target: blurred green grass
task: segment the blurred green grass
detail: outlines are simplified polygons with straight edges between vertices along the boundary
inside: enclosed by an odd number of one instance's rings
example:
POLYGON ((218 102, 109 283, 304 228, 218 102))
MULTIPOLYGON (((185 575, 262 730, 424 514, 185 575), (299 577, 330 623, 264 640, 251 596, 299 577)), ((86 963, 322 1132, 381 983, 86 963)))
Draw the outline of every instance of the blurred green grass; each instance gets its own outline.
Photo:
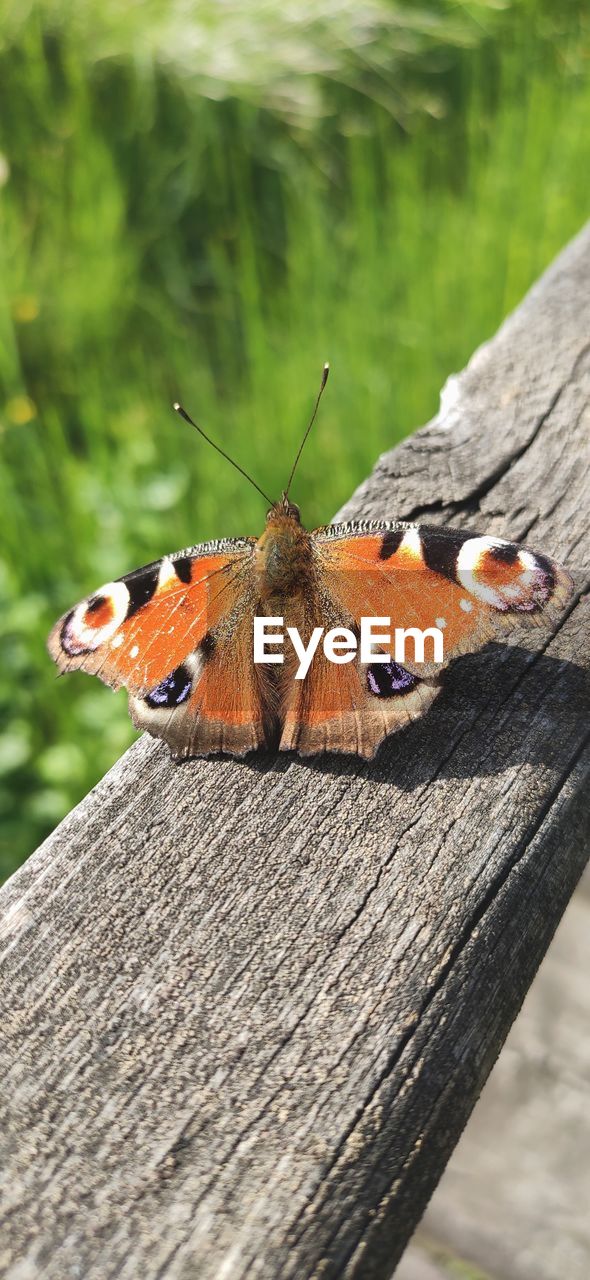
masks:
POLYGON ((0 871, 7 875, 93 784, 134 737, 124 698, 81 676, 58 681, 43 644, 55 616, 102 582, 193 541, 261 530, 265 507, 254 491, 172 415, 169 403, 178 397, 271 494, 279 494, 312 403, 323 359, 330 359, 333 373, 317 426, 302 459, 295 492, 309 526, 327 521, 383 450, 434 414, 443 382, 494 329, 589 213, 590 119, 587 6, 580 0, 446 3, 404 8, 387 1, 320 0, 318 4, 201 3, 45 3, 7 8, 0 43, 0 610, 3 645, 0 666, 0 871))

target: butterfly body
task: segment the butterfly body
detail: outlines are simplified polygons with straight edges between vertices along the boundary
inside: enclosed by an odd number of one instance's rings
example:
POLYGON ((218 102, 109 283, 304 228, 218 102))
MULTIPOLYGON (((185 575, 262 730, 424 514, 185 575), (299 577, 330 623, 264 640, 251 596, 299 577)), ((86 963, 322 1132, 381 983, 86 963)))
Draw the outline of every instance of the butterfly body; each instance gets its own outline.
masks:
POLYGON ((313 575, 313 552, 311 535, 302 526, 298 507, 287 502, 272 507, 269 511, 265 530, 256 543, 255 551, 261 599, 268 600, 274 597, 284 597, 309 590, 313 575))
POLYGON ((105 586, 59 620, 49 638, 49 650, 62 671, 82 669, 128 691, 131 716, 137 727, 165 740, 176 758, 224 751, 238 756, 266 744, 305 755, 334 750, 372 758, 384 738, 426 712, 440 689, 440 673, 454 656, 481 648, 488 640, 524 622, 542 624, 560 612, 573 590, 570 575, 547 556, 516 544, 462 530, 395 522, 366 522, 329 526, 310 532, 302 526, 298 508, 284 497, 270 509, 261 537, 206 543, 172 555, 105 586), (421 662, 411 656, 400 663, 390 641, 382 641, 369 659, 355 645, 366 617, 404 629, 439 629, 446 641, 443 661, 435 661, 431 651, 421 662), (268 661, 255 662, 254 637, 256 619, 270 619, 268 661), (296 650, 284 637, 295 634, 302 649, 317 644, 304 679, 296 650))

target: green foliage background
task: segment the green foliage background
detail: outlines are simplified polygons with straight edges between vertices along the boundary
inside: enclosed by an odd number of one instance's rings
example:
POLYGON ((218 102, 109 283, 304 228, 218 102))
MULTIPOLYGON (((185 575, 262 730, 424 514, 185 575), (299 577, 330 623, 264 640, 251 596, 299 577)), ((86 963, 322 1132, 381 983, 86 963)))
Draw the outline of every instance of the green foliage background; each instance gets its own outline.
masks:
POLYGON ((102 582, 193 541, 260 530, 265 510, 257 494, 170 413, 177 396, 270 491, 278 495, 311 406, 323 360, 331 359, 332 376, 315 434, 303 457, 296 492, 308 524, 325 522, 367 472, 377 454, 434 413, 443 381, 497 325, 587 215, 590 155, 589 17, 585 0, 479 0, 401 5, 391 0, 226 0, 150 0, 130 5, 118 0, 23 0, 4 9, 0 37, 0 756, 1 872, 8 874, 106 769, 134 737, 124 698, 81 676, 58 682, 43 643, 54 618, 102 582))

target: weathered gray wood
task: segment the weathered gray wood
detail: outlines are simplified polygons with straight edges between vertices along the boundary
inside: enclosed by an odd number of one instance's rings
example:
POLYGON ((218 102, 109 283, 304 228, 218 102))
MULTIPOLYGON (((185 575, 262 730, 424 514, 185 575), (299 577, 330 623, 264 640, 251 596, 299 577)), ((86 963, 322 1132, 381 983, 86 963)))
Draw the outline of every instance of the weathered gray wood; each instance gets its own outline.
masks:
MULTIPOLYGON (((43 1278, 218 1280, 389 1276, 475 1101, 581 871, 588 850, 589 698, 582 664, 587 660, 587 604, 583 596, 553 636, 459 661, 430 716, 390 741, 372 764, 330 758, 308 763, 285 757, 172 765, 162 744, 141 739, 4 889, 2 1049, 3 1272, 13 1280, 43 1278)), ((581 592, 587 591, 590 352, 590 228, 567 249, 496 336, 446 388, 438 419, 387 456, 347 506, 346 515, 427 517, 530 540, 577 568, 581 592)))

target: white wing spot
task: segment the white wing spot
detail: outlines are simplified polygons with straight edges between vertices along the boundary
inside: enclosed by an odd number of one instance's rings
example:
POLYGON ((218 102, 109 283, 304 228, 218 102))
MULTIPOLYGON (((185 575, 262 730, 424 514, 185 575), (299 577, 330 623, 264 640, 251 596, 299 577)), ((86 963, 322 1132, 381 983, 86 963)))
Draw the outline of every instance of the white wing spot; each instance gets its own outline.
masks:
POLYGON ((461 599, 459 603, 462 610, 468 613, 473 610, 473 603, 466 599, 461 599))
MULTIPOLYGON (((458 581, 473 596, 496 609, 503 610, 507 607, 504 592, 500 586, 493 585, 480 578, 481 566, 486 563, 484 558, 489 552, 510 546, 504 539, 483 536, 469 539, 463 544, 459 551, 456 568, 458 581)), ((465 604, 461 601, 461 607, 465 609, 465 604)))
POLYGON ((459 581, 462 573, 476 571, 481 559, 485 554, 498 548, 502 548, 509 545, 505 540, 489 536, 482 536, 469 539, 464 542, 459 551, 457 562, 459 581))
POLYGON ((61 638, 62 648, 71 656, 76 656, 82 653, 95 651, 101 645, 111 641, 115 636, 125 619, 129 602, 129 591, 123 582, 117 580, 102 587, 91 597, 84 600, 75 608, 64 627, 61 638), (110 605, 111 618, 102 626, 92 625, 92 616, 88 622, 89 604, 91 599, 110 605))
POLYGON ((158 590, 171 583, 178 584, 178 578, 172 562, 169 557, 164 557, 161 563, 158 576, 158 590))
POLYGON ((119 648, 123 644, 124 638, 122 633, 118 633, 113 639, 111 643, 111 648, 119 648))
POLYGON ((422 560, 422 543, 420 534, 417 528, 411 526, 404 534, 397 552, 405 552, 418 560, 422 560))
POLYGON ((135 658, 138 656, 139 652, 139 648, 136 644, 131 648, 130 652, 130 656, 131 658, 135 658))
POLYGON ((436 627, 442 630, 446 627, 447 623, 445 617, 436 618, 435 623, 436 627))

